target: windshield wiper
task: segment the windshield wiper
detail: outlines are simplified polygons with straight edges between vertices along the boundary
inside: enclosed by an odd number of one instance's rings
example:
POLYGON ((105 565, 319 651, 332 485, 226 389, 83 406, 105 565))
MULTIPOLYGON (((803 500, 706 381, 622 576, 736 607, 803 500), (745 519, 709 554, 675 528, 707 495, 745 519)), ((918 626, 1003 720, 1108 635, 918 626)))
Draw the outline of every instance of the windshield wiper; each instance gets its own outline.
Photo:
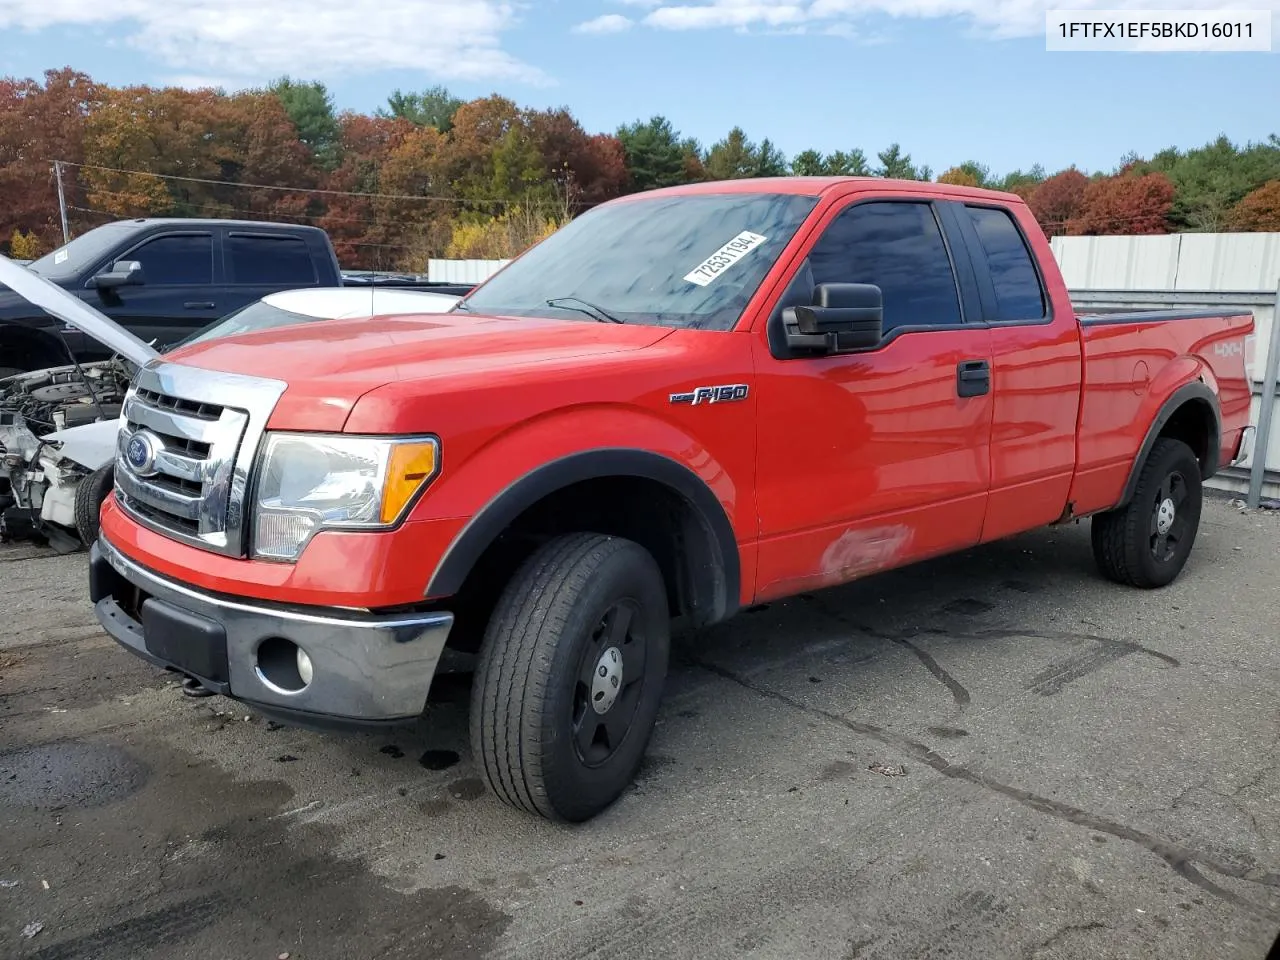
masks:
POLYGON ((549 299, 545 302, 549 306, 578 311, 593 317, 600 322, 624 323, 624 321, 610 314, 598 306, 580 298, 570 296, 549 299), (571 302, 584 305, 580 307, 562 306, 571 302))

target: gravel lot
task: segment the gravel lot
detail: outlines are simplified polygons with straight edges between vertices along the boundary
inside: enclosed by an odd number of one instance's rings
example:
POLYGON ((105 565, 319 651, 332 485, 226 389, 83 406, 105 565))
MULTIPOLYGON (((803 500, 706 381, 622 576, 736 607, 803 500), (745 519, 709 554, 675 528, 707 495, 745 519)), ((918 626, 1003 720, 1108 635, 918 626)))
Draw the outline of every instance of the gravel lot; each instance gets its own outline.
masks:
POLYGON ((1094 574, 1085 524, 1033 534, 854 585, 757 610, 679 645, 658 730, 638 785, 599 820, 566 830, 502 808, 484 791, 466 749, 467 676, 439 681, 421 729, 396 737, 318 735, 272 724, 221 698, 187 700, 166 676, 119 650, 98 628, 86 601, 86 555, 0 545, 0 956, 67 960, 402 958, 984 958, 1263 958, 1280 927, 1280 610, 1275 598, 1280 515, 1239 510, 1212 500, 1189 568, 1172 588, 1146 594, 1109 585, 1094 574))

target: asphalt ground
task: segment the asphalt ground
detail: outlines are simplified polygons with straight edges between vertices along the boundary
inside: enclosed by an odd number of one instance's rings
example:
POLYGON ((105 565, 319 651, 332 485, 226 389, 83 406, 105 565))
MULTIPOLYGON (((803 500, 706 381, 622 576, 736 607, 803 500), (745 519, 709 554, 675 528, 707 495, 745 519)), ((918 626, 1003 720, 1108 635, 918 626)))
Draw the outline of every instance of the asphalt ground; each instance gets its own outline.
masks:
POLYGON ((122 651, 96 625, 87 601, 87 555, 0 545, 0 957, 241 960, 524 958, 860 958, 1263 958, 1280 928, 1280 515, 1212 500, 1189 566, 1175 585, 1152 593, 1116 587, 1094 573, 1086 524, 1051 529, 751 612, 678 644, 659 726, 636 786, 596 821, 566 829, 504 808, 485 792, 466 747, 467 675, 439 679, 421 728, 396 736, 312 734, 269 722, 222 698, 186 699, 169 677, 122 651))

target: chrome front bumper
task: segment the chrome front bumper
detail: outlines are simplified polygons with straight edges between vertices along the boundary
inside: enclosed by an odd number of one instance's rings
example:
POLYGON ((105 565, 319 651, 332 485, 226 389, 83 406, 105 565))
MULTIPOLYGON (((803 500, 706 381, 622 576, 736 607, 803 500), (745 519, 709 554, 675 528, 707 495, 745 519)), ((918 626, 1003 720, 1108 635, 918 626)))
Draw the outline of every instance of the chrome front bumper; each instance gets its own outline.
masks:
POLYGON ((280 607, 212 595, 159 576, 127 558, 101 535, 90 554, 90 593, 98 620, 115 640, 149 662, 195 677, 211 690, 262 708, 267 713, 326 724, 404 721, 420 715, 454 620, 448 611, 384 616, 318 608, 280 607), (270 681, 258 656, 265 642, 279 643, 280 637, 306 652, 312 664, 312 681, 292 692, 270 681))

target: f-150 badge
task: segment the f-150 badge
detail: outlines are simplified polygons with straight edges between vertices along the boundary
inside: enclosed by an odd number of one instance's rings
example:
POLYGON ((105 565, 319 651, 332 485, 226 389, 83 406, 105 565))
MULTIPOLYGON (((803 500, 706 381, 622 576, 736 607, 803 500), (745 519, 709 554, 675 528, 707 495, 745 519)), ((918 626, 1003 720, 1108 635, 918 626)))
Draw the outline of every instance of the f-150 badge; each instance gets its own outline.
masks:
POLYGON ((695 405, 739 401, 747 397, 750 388, 745 384, 733 384, 729 385, 703 386, 688 392, 670 394, 669 400, 673 404, 684 404, 695 405))

